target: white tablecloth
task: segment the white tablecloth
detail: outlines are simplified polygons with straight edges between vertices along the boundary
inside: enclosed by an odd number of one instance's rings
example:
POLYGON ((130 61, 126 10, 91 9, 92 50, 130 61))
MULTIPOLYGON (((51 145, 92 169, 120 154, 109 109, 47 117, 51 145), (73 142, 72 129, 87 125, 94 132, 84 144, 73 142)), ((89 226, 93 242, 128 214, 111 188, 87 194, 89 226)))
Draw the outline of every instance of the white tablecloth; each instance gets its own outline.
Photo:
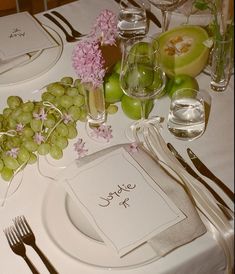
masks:
MULTIPOLYGON (((24 172, 24 179, 16 193, 9 198, 4 207, 0 209, 0 274, 31 273, 28 267, 19 256, 14 255, 10 249, 3 232, 4 228, 12 224, 12 219, 18 215, 26 215, 35 233, 38 245, 46 254, 60 274, 103 274, 111 271, 88 266, 68 256, 53 243, 47 233, 42 221, 42 207, 43 199, 50 181, 40 176, 36 165, 28 166, 24 172)), ((234 93, 233 76, 226 91, 219 93, 211 91, 209 87, 210 77, 201 73, 197 78, 200 88, 207 90, 211 97, 211 106, 209 118, 205 133, 197 140, 190 142, 179 141, 170 135, 166 128, 166 120, 169 107, 169 100, 167 96, 157 101, 152 113, 164 117, 162 136, 167 142, 171 142, 182 155, 191 164, 186 153, 186 148, 189 147, 199 155, 202 160, 230 189, 234 190, 234 93)), ((226 263, 223 252, 209 232, 188 244, 177 249, 166 256, 150 264, 129 270, 114 270, 118 274, 141 274, 145 273, 152 274, 160 273, 169 274, 175 273, 184 274, 220 274, 224 273, 226 263)), ((61 57, 54 67, 36 79, 18 84, 6 86, 0 86, 0 111, 6 106, 6 100, 9 95, 20 95, 24 100, 38 98, 39 94, 32 94, 33 91, 51 82, 56 81, 65 76, 76 77, 71 64, 71 53, 75 43, 68 44, 64 40, 64 49, 61 57)), ((84 33, 88 33, 96 17, 102 9, 107 8, 117 12, 118 6, 113 0, 80 0, 58 8, 70 21, 74 27, 84 33)), ((108 124, 112 125, 114 138, 107 144, 97 143, 87 137, 82 123, 78 124, 79 136, 85 140, 90 153, 94 152, 115 144, 127 142, 123 129, 131 122, 122 112, 120 104, 118 114, 108 116, 108 124)), ((43 264, 33 250, 27 246, 27 253, 41 273, 48 273, 43 264)), ((63 34, 56 26, 40 14, 36 17, 43 23, 52 27, 64 38, 63 34)), ((205 179, 232 207, 231 201, 209 180, 205 179)), ((151 33, 161 31, 151 23, 150 28, 151 33)), ((155 13, 160 14, 154 7, 155 13)))

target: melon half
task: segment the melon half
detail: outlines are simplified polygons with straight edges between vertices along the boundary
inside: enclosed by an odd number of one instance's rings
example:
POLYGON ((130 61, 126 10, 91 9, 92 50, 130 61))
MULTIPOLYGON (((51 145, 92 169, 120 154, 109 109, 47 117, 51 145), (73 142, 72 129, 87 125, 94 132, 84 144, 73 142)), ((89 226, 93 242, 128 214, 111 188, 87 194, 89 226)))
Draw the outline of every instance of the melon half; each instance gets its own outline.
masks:
POLYGON ((209 37, 207 32, 202 28, 198 26, 192 25, 186 25, 173 28, 161 34, 157 39, 159 43, 159 48, 162 66, 166 74, 171 77, 180 74, 185 74, 194 77, 198 75, 203 69, 207 63, 209 54, 209 49, 204 43, 209 37))

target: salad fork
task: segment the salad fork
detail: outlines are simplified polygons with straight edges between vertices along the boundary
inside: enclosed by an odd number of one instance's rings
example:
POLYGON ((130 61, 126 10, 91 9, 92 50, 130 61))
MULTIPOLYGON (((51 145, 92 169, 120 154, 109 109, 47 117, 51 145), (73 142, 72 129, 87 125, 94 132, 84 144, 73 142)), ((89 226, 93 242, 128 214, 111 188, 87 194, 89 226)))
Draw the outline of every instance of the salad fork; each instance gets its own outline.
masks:
POLYGON ((10 246, 10 247, 14 253, 22 257, 28 265, 32 272, 32 273, 36 274, 40 274, 38 271, 29 259, 26 254, 26 250, 24 245, 16 230, 12 225, 4 230, 5 235, 10 246))
POLYGON ((17 231, 22 241, 26 244, 31 246, 37 253, 51 274, 56 274, 58 273, 43 253, 38 247, 36 244, 36 241, 35 236, 25 217, 23 216, 17 216, 13 221, 15 225, 17 231))

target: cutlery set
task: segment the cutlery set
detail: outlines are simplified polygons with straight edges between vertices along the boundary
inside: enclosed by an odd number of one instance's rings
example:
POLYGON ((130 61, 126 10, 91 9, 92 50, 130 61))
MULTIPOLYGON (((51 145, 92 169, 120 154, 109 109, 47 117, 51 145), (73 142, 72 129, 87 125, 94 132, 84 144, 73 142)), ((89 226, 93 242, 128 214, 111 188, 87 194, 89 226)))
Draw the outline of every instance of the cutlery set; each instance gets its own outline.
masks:
POLYGON ((12 225, 5 229, 4 232, 11 249, 16 254, 22 257, 28 265, 32 272, 32 273, 36 274, 40 274, 39 272, 27 256, 26 253, 26 249, 24 244, 29 245, 35 250, 45 265, 49 272, 49 273, 53 274, 57 274, 58 272, 56 270, 36 244, 35 236, 25 217, 23 216, 17 216, 13 221, 14 225, 12 225))
MULTIPOLYGON (((167 143, 167 147, 188 173, 196 179, 203 185, 207 188, 216 200, 219 207, 224 214, 227 218, 229 220, 233 219, 233 213, 229 206, 226 203, 220 196, 202 177, 198 175, 177 151, 170 143, 167 143)), ((208 178, 217 184, 232 201, 234 202, 234 193, 219 179, 203 164, 193 151, 189 148, 187 148, 187 152, 189 156, 189 157, 196 168, 200 173, 208 178)))
POLYGON ((69 42, 75 42, 79 40, 80 40, 81 37, 85 36, 85 35, 74 29, 72 25, 70 23, 63 15, 56 11, 51 11, 51 13, 61 20, 64 23, 68 26, 71 32, 71 36, 68 32, 64 27, 55 17, 48 13, 44 13, 43 15, 48 19, 50 20, 57 26, 62 30, 65 35, 66 41, 69 42))

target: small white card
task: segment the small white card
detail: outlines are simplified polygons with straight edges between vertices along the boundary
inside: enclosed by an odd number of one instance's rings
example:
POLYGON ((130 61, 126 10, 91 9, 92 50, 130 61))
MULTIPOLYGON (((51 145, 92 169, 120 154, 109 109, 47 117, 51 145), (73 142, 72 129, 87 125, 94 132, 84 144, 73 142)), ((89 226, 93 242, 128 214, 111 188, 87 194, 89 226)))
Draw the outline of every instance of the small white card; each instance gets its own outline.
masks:
POLYGON ((185 216, 151 178, 122 147, 78 168, 76 174, 71 177, 66 179, 66 187, 68 192, 77 203, 105 243, 113 248, 120 257, 124 255, 156 235, 186 218, 185 216))
POLYGON ((38 23, 36 19, 27 12, 23 12, 1 17, 0 18, 0 35, 1 39, 0 48, 0 59, 5 60, 9 59, 28 53, 52 47, 58 45, 55 41, 43 27, 38 23))

